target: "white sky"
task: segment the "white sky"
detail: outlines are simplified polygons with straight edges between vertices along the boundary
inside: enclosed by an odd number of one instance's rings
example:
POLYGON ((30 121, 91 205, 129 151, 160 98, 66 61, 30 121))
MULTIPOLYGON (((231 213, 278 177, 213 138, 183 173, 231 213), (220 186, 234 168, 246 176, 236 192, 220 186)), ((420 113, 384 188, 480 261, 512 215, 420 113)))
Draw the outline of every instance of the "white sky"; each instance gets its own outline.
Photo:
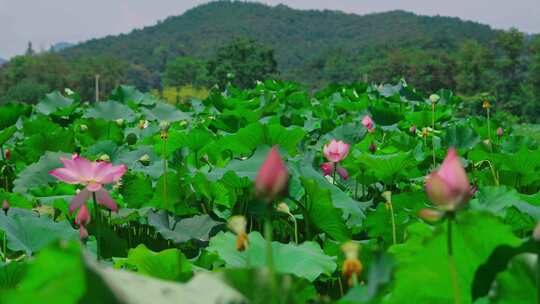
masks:
MULTIPOLYGON (((182 14, 186 10, 196 5, 208 2, 203 0, 0 0, 0 57, 5 58, 24 52, 28 41, 32 41, 35 49, 48 49, 50 45, 60 41, 77 42, 108 35, 128 32, 135 28, 151 25, 169 16, 182 14)), ((508 29, 512 26, 529 33, 540 33, 540 0, 426 0, 259 0, 272 5, 282 3, 294 8, 309 9, 331 9, 360 14, 401 9, 424 15, 438 15, 453 16, 488 24, 495 28, 508 29)))

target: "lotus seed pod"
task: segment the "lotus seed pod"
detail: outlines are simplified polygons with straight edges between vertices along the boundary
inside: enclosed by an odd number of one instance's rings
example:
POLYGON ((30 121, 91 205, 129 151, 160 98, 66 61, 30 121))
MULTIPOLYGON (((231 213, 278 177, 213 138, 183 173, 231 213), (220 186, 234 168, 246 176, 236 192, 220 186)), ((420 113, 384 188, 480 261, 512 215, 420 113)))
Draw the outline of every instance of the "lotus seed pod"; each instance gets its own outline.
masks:
POLYGON ((101 161, 105 162, 109 162, 111 161, 110 156, 106 154, 102 154, 99 158, 98 160, 101 161))
POLYGON ((118 119, 115 121, 117 125, 121 127, 123 126, 125 121, 123 121, 125 120, 121 118, 119 119, 118 119))
POLYGON ((88 130, 88 126, 85 124, 81 124, 79 127, 81 132, 84 132, 88 130))
POLYGON ((149 155, 147 154, 142 155, 139 159, 139 162, 144 165, 147 166, 149 165, 150 161, 151 160, 149 155))
POLYGON ((436 94, 431 94, 429 98, 432 103, 436 103, 440 100, 440 96, 436 94))

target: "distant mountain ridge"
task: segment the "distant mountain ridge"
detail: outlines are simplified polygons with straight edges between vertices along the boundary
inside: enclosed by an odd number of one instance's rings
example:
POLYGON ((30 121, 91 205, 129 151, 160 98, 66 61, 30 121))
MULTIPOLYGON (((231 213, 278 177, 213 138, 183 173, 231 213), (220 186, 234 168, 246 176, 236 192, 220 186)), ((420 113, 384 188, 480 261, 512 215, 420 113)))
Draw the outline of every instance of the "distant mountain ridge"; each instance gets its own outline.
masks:
POLYGON ((272 7, 257 3, 230 1, 216 1, 196 7, 179 16, 170 17, 155 25, 135 30, 129 33, 97 39, 93 39, 61 51, 68 59, 91 55, 115 57, 145 68, 152 72, 163 71, 166 60, 182 55, 203 58, 210 56, 219 47, 236 37, 251 37, 274 48, 280 71, 286 75, 292 75, 308 63, 328 53, 338 50, 351 54, 376 57, 378 51, 404 47, 416 47, 454 50, 463 40, 472 39, 486 45, 498 32, 487 25, 457 18, 436 16, 430 17, 403 11, 394 11, 364 15, 349 14, 337 11, 298 10, 282 5, 272 7))

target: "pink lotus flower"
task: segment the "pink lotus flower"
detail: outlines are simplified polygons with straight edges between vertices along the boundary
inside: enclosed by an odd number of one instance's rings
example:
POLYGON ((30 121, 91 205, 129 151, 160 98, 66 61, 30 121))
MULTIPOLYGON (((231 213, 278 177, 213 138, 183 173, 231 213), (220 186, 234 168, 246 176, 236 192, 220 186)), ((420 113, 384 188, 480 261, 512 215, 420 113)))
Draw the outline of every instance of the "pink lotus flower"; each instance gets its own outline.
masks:
POLYGON ((433 172, 426 178, 425 187, 427 193, 432 202, 440 207, 441 209, 450 211, 455 210, 463 204, 467 202, 471 195, 471 191, 468 177, 460 161, 454 148, 450 148, 446 157, 439 170, 433 172))
POLYGON ((277 146, 274 146, 269 153, 266 159, 259 170, 255 180, 255 184, 256 194, 260 197, 264 197, 271 201, 287 190, 289 176, 288 174, 288 170, 279 153, 277 146))
POLYGON ((362 120, 362 122, 363 126, 367 128, 369 133, 373 133, 375 130, 375 126, 374 122, 371 117, 366 115, 362 120))
POLYGON ((69 209, 71 213, 80 207, 89 200, 93 193, 95 193, 98 204, 102 205, 113 211, 117 211, 118 207, 107 191, 102 186, 106 184, 116 183, 127 171, 127 166, 123 165, 118 166, 114 166, 110 163, 102 161, 100 162, 92 162, 75 154, 71 159, 62 158, 60 159, 64 166, 50 171, 49 174, 69 184, 79 184, 87 186, 77 194, 72 201, 69 209))
MULTIPOLYGON (((323 175, 326 176, 333 175, 334 167, 334 163, 331 162, 327 162, 320 165, 320 166, 323 172, 323 175)), ((346 169, 339 166, 337 166, 336 173, 339 174, 342 179, 347 180, 348 178, 349 177, 348 172, 346 169)))
POLYGON ((504 131, 502 127, 499 127, 496 132, 496 133, 498 137, 502 137, 504 133, 504 131))
POLYGON ((349 152, 349 144, 345 143, 346 142, 333 140, 328 144, 324 145, 323 152, 324 156, 331 162, 336 163, 346 158, 349 152))

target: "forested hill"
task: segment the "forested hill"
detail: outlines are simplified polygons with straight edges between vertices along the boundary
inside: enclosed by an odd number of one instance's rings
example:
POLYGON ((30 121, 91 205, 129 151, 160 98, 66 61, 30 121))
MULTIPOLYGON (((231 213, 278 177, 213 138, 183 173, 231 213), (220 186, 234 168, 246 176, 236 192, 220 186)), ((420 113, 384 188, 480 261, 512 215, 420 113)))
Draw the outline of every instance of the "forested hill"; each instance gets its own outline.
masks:
POLYGON ((155 25, 126 34, 91 40, 62 52, 70 59, 89 55, 106 55, 122 59, 143 66, 153 72, 163 70, 166 60, 181 55, 204 58, 213 54, 214 50, 236 37, 247 37, 255 39, 274 49, 279 69, 284 76, 299 70, 304 70, 322 58, 337 50, 352 58, 361 55, 367 58, 373 57, 382 49, 413 46, 417 47, 453 50, 463 41, 470 39, 485 43, 492 40, 497 33, 488 26, 455 18, 419 16, 408 12, 400 11, 363 15, 348 14, 336 11, 295 10, 283 5, 272 7, 255 3, 220 1, 199 6, 186 12, 182 16, 170 17, 155 25))

